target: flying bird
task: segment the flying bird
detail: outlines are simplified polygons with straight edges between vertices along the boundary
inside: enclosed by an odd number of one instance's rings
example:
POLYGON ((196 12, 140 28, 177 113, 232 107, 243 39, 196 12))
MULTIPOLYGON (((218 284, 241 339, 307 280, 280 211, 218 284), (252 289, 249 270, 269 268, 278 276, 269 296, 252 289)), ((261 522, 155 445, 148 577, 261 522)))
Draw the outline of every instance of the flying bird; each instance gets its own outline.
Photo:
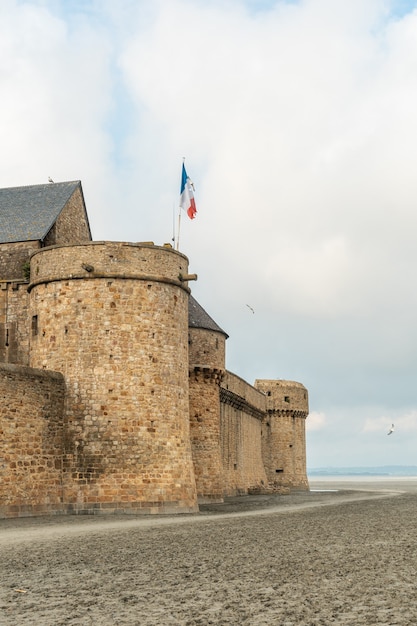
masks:
POLYGON ((50 176, 48 178, 48 182, 50 183, 54 183, 54 182, 50 176))
POLYGON ((254 310, 250 305, 246 304, 246 305, 252 312, 254 315, 255 311, 254 310))
POLYGON ((394 429, 394 424, 392 424, 391 427, 388 432, 387 435, 391 435, 393 433, 394 429))

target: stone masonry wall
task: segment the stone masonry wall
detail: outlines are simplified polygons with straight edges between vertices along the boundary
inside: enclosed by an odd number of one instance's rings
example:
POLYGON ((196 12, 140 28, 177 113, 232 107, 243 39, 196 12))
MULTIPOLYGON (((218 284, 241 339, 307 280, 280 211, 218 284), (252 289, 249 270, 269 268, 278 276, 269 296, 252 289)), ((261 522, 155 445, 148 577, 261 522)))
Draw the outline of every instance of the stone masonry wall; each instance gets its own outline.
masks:
POLYGON ((46 372, 9 364, 0 364, 0 437, 1 441, 0 456, 0 517, 10 517, 43 514, 62 511, 62 486, 61 481, 63 438, 63 419, 64 381, 62 375, 52 372, 46 372))
POLYGON ((189 328, 189 359, 191 367, 198 366, 223 370, 225 367, 225 337, 222 333, 201 328, 189 328))
MULTIPOLYGON (((128 278, 170 283, 177 287, 185 288, 188 294, 188 283, 180 281, 180 277, 187 275, 188 269, 188 260, 185 256, 168 246, 159 247, 148 243, 112 242, 96 241, 78 245, 56 246, 41 249, 31 257, 31 266, 30 287, 43 283, 59 280, 76 279, 119 278, 124 279, 128 278)), ((188 331, 188 322, 185 327, 188 331)))
POLYGON ((55 245, 74 245, 91 241, 91 236, 88 223, 81 186, 78 186, 60 213, 53 227, 46 237, 43 243, 44 247, 55 245))
POLYGON ((0 281, 0 362, 6 362, 27 365, 29 364, 29 314, 28 310, 29 306, 28 283, 23 281, 17 282, 12 282, 0 281))
POLYGON ((262 422, 266 406, 265 396, 236 375, 226 372, 220 388, 221 412, 221 441, 224 487, 224 495, 230 496, 246 494, 254 490, 260 490, 267 488, 268 482, 263 463, 261 438, 262 422))
POLYGON ((188 273, 188 259, 169 247, 160 248, 150 245, 97 242, 85 245, 44 249, 32 257, 30 294, 32 323, 30 360, 32 366, 54 369, 63 372, 67 387, 66 407, 67 433, 64 463, 64 502, 68 510, 94 512, 118 510, 128 512, 190 512, 198 510, 190 443, 188 377, 188 286, 178 278, 188 273))
POLYGON ((40 242, 34 241, 25 241, 27 242, 5 243, 0 243, 0 281, 20 281, 24 279, 24 265, 29 262, 30 255, 36 250, 40 248, 40 242))

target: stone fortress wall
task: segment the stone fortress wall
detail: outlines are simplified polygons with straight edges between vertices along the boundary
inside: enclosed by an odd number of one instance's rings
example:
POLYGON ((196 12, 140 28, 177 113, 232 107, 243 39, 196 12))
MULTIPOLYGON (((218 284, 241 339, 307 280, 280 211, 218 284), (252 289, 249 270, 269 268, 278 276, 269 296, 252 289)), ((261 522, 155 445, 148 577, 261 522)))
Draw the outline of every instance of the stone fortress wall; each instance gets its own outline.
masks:
POLYGON ((64 442, 63 406, 65 393, 65 384, 63 375, 55 372, 40 370, 12 364, 0 363, 0 437, 1 441, 0 456, 0 517, 38 515, 59 512, 63 510, 62 475, 62 453, 64 442))
POLYGON ((222 424, 221 441, 224 469, 225 491, 226 495, 242 494, 247 493, 248 489, 261 491, 266 489, 268 485, 262 454, 262 425, 266 410, 265 396, 241 378, 231 373, 227 372, 220 389, 222 424))
POLYGON ((288 381, 256 381, 255 387, 225 369, 225 333, 215 325, 189 325, 190 279, 187 258, 168 245, 156 246, 151 243, 90 242, 80 206, 82 192, 78 189, 49 234, 46 247, 26 241, 30 262, 30 279, 16 271, 25 255, 20 241, 15 246, 17 261, 13 257, 13 244, 0 245, 0 257, 6 254, 8 267, 0 276, 0 517, 54 513, 95 513, 106 512, 149 513, 197 512, 199 502, 222 501, 227 496, 289 489, 308 489, 305 459, 305 422, 308 412, 307 390, 299 383, 288 381))

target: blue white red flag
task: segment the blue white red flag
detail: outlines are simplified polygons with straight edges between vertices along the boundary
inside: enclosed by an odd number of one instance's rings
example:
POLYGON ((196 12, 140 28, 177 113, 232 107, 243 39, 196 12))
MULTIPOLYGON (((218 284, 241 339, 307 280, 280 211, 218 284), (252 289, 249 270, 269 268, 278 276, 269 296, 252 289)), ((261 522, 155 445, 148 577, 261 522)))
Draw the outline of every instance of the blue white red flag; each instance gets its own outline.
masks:
POLYGON ((197 211, 194 198, 194 186, 187 174, 183 162, 182 169, 181 189, 180 198, 180 208, 184 209, 187 213, 190 219, 194 219, 196 215, 197 211))

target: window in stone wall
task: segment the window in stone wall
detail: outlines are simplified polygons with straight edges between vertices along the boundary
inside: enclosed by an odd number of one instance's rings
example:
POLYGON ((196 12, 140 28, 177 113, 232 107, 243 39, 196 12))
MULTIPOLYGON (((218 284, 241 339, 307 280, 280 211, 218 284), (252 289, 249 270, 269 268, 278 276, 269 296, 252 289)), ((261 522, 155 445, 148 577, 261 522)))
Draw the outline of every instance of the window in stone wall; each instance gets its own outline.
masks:
POLYGON ((32 336, 34 336, 38 334, 38 317, 39 316, 35 315, 33 316, 32 317, 32 336))

